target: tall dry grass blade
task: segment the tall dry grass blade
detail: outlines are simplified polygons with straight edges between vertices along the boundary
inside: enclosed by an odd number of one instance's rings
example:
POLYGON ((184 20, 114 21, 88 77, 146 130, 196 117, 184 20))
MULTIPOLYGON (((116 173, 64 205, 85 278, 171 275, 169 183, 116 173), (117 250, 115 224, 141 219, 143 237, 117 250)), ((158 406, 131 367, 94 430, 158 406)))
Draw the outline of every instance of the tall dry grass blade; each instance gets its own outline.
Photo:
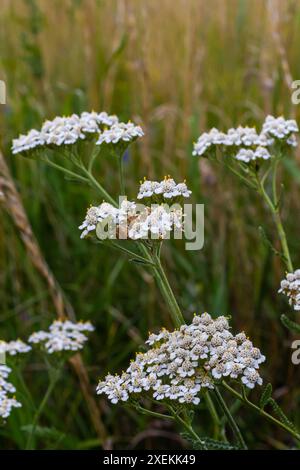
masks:
MULTIPOLYGON (((46 262, 42 254, 37 241, 34 235, 19 194, 16 188, 3 155, 0 151, 0 191, 1 199, 7 211, 12 218, 19 232, 30 259, 37 270, 46 281, 58 318, 65 318, 66 316, 72 320, 75 320, 75 315, 73 307, 66 299, 62 290, 46 262)), ((100 411, 94 398, 91 391, 91 386, 87 372, 82 359, 81 354, 77 353, 70 361, 78 377, 83 395, 86 401, 92 423, 97 434, 104 448, 110 447, 107 438, 107 433, 101 418, 100 411)))
POLYGON ((282 39, 280 32, 280 7, 281 3, 268 0, 268 7, 270 22, 270 26, 275 47, 280 60, 281 67, 283 72, 284 79, 287 87, 290 92, 292 88, 293 79, 285 47, 284 47, 282 39))

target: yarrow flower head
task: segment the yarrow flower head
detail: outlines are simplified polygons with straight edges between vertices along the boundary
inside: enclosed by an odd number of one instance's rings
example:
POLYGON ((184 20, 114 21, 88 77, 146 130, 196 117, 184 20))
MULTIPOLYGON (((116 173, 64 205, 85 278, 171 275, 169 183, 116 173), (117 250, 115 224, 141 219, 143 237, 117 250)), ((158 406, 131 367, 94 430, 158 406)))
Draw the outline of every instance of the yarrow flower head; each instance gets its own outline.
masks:
POLYGON ((13 395, 16 391, 15 386, 8 381, 8 377, 12 370, 8 367, 0 364, 0 421, 5 419, 9 417, 13 408, 18 408, 22 406, 16 399, 13 395))
POLYGON ((30 346, 19 339, 16 340, 8 342, 4 341, 0 341, 0 354, 7 354, 11 356, 15 356, 18 354, 23 354, 28 352, 32 349, 31 346, 30 346))
POLYGON ((146 238, 150 235, 151 238, 164 239, 168 239, 173 230, 183 231, 183 213, 181 208, 174 208, 168 209, 163 204, 151 207, 150 209, 146 207, 144 212, 137 216, 132 222, 128 232, 129 238, 136 240, 142 238, 146 238))
POLYGON ((118 208, 109 203, 104 202, 98 206, 93 206, 88 209, 84 220, 78 229, 82 230, 81 238, 84 238, 94 231, 100 239, 128 239, 137 240, 150 237, 163 240, 170 237, 171 232, 178 233, 182 233, 184 226, 184 214, 181 206, 176 198, 188 197, 191 193, 185 182, 177 184, 171 177, 166 177, 162 182, 150 181, 145 179, 141 184, 137 198, 140 199, 154 197, 151 205, 147 206, 122 198, 118 208), (165 202, 170 200, 174 198, 172 206, 169 207, 165 202))
POLYGON ((258 348, 254 347, 252 343, 243 332, 234 336, 230 331, 227 319, 223 316, 213 319, 207 312, 199 316, 195 316, 191 324, 182 326, 173 332, 163 329, 157 335, 151 333, 146 343, 150 348, 144 353, 138 353, 125 372, 120 375, 107 375, 104 380, 99 382, 97 389, 97 394, 105 394, 112 403, 126 401, 132 396, 136 398, 149 394, 156 400, 174 400, 179 402, 197 405, 200 401, 201 391, 214 388, 220 379, 231 379, 239 380, 246 386, 251 389, 257 384, 262 385, 262 379, 258 371, 260 364, 266 360, 258 348))
POLYGON ((281 281, 281 286, 278 292, 283 294, 287 296, 289 303, 296 311, 300 311, 300 269, 296 269, 293 273, 287 273, 286 278, 281 281))
POLYGON ((182 209, 176 206, 170 208, 163 204, 154 204, 150 207, 146 206, 139 208, 136 203, 125 199, 122 202, 119 208, 117 208, 108 203, 103 203, 99 206, 89 208, 84 221, 78 228, 83 231, 80 238, 84 238, 90 233, 95 231, 99 239, 128 239, 137 240, 149 237, 159 239, 164 239, 169 238, 171 232, 176 230, 181 232, 183 229, 184 215, 182 209))
POLYGON ((86 216, 83 222, 78 228, 83 231, 80 238, 83 238, 87 236, 89 232, 96 230, 98 223, 108 219, 112 220, 116 222, 118 211, 118 209, 113 206, 109 203, 104 202, 98 206, 91 206, 87 211, 86 216))
POLYGON ((267 116, 263 125, 262 132, 274 138, 281 140, 286 139, 293 135, 293 133, 298 133, 299 129, 297 124, 295 120, 289 119, 291 120, 285 120, 282 116, 276 118, 271 115, 267 116))
POLYGON ((245 148, 240 149, 238 153, 235 155, 235 159, 242 162, 247 163, 258 160, 262 159, 263 160, 267 160, 271 158, 271 156, 269 152, 266 148, 260 146, 255 149, 256 150, 248 149, 243 149, 245 148))
POLYGON ((118 117, 114 115, 109 115, 105 112, 98 113, 94 112, 84 112, 79 115, 73 114, 70 116, 58 116, 51 120, 46 120, 40 130, 32 129, 25 135, 21 135, 16 139, 13 140, 12 147, 12 153, 15 154, 29 152, 35 149, 37 150, 43 148, 55 149, 57 147, 73 145, 81 141, 88 140, 95 138, 98 145, 104 142, 110 141, 115 144, 120 140, 128 142, 134 140, 138 137, 143 135, 142 129, 132 123, 120 123, 118 117))
POLYGON ((141 182, 138 194, 136 199, 146 199, 152 197, 162 197, 168 200, 179 197, 188 198, 192 192, 188 188, 185 182, 177 184, 170 176, 166 177, 161 182, 147 180, 146 178, 141 182))
POLYGON ((48 354, 58 353, 66 351, 69 352, 74 352, 82 349, 88 338, 85 333, 94 331, 94 328, 90 322, 80 322, 76 323, 69 320, 62 321, 60 320, 55 320, 50 326, 48 331, 41 331, 35 332, 30 336, 28 341, 33 344, 40 344, 48 354))
POLYGON ((119 208, 114 207, 110 204, 105 202, 98 206, 90 207, 83 222, 78 228, 82 230, 81 238, 85 238, 89 234, 96 231, 97 237, 101 239, 126 239, 137 240, 150 237, 157 239, 164 239, 169 238, 172 231, 182 233, 184 222, 184 215, 181 207, 177 205, 169 207, 164 204, 152 204, 150 207, 141 205, 139 207, 134 201, 130 201, 123 199, 119 208))
POLYGON ((131 122, 126 123, 118 123, 114 124, 109 128, 105 130, 100 134, 98 139, 96 143, 97 145, 108 144, 122 144, 122 147, 126 147, 129 143, 144 135, 144 133, 141 127, 136 125, 131 122))
POLYGON ((267 116, 259 134, 254 127, 243 127, 231 128, 226 132, 222 132, 215 128, 202 134, 194 145, 193 155, 202 156, 208 156, 213 155, 217 147, 221 149, 226 158, 232 158, 247 164, 253 161, 261 161, 271 159, 271 152, 267 149, 272 147, 276 141, 280 142, 293 147, 297 146, 297 141, 294 134, 299 131, 297 124, 295 120, 286 120, 282 117, 276 118, 272 116, 267 116))

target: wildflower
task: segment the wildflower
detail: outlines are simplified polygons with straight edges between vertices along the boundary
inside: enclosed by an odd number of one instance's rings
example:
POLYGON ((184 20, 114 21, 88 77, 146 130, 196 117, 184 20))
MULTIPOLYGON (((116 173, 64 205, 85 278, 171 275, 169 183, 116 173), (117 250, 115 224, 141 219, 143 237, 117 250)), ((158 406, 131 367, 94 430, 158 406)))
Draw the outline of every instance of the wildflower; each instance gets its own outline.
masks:
POLYGON ((208 133, 202 134, 194 145, 193 155, 201 156, 206 154, 209 149, 214 146, 237 147, 255 148, 256 147, 266 147, 272 144, 273 140, 263 133, 258 134, 255 128, 238 126, 237 128, 230 128, 225 134, 214 128, 208 133))
POLYGON ((282 293, 288 297, 289 304, 295 309, 293 310, 300 311, 300 269, 298 269, 292 273, 287 273, 286 278, 281 281, 281 286, 278 292, 282 293))
POLYGON ((261 353, 242 332, 235 336, 229 331, 229 325, 227 319, 221 316, 214 320, 207 312, 199 316, 195 316, 191 324, 182 326, 173 332, 163 329, 157 334, 150 334, 146 344, 150 347, 146 352, 137 354, 136 358, 121 376, 114 376, 108 375, 97 387, 97 394, 106 394, 111 403, 116 403, 120 400, 128 400, 131 394, 135 396, 148 393, 156 400, 176 400, 180 403, 184 403, 197 405, 200 401, 201 390, 206 388, 213 389, 220 379, 234 379, 238 380, 251 389, 257 384, 261 385, 262 380, 258 372, 259 366, 266 359, 261 353))
POLYGON ((21 354, 29 352, 31 350, 31 346, 28 345, 21 340, 19 339, 17 340, 8 342, 2 341, 0 341, 0 354, 3 353, 10 354, 8 355, 14 356, 21 353, 21 354))
POLYGON ((270 145, 272 142, 272 140, 268 140, 265 134, 258 134, 254 127, 244 127, 240 126, 238 127, 229 129, 227 133, 225 138, 224 145, 229 146, 243 146, 247 147, 266 146, 270 145))
POLYGON ((205 156, 218 147, 229 156, 245 163, 248 163, 254 160, 267 160, 271 158, 271 155, 267 148, 272 147, 277 139, 293 147, 297 146, 297 141, 294 133, 299 132, 297 124, 295 120, 286 120, 282 117, 276 118, 272 116, 267 116, 259 134, 254 127, 244 127, 240 126, 236 128, 229 129, 226 133, 222 132, 215 128, 202 134, 194 145, 193 155, 205 156), (238 152, 235 151, 238 147, 238 152))
POLYGON ((38 131, 34 129, 31 129, 27 135, 23 135, 21 134, 17 139, 13 139, 12 149, 12 153, 15 154, 27 151, 43 145, 45 144, 45 140, 42 134, 38 131))
POLYGON ((174 207, 169 208, 163 204, 157 204, 150 207, 145 206, 141 211, 137 210, 136 202, 123 200, 119 208, 117 208, 108 203, 104 202, 99 206, 93 206, 88 209, 86 216, 83 222, 78 228, 82 230, 81 238, 85 237, 91 232, 95 231, 99 223, 110 220, 111 224, 109 238, 139 240, 150 236, 156 239, 168 239, 172 230, 182 231, 184 223, 184 214, 180 207, 174 207))
POLYGON ((248 149, 243 149, 245 148, 240 149, 238 153, 236 154, 234 158, 245 163, 250 163, 248 162, 254 161, 258 159, 267 160, 271 158, 271 156, 269 152, 266 148, 260 146, 255 149, 256 150, 248 149))
POLYGON ((262 378, 261 378, 256 370, 252 368, 246 368, 242 377, 242 381, 247 387, 251 389, 255 387, 256 384, 262 385, 262 378))
POLYGON ((22 406, 21 403, 16 400, 16 398, 10 398, 6 396, 2 396, 4 397, 0 397, 0 418, 5 419, 9 417, 13 408, 19 408, 22 406))
POLYGON ((98 113, 94 112, 84 112, 79 115, 75 114, 65 117, 58 116, 51 120, 46 120, 43 124, 40 130, 32 129, 25 135, 21 135, 16 139, 13 140, 12 147, 12 153, 15 154, 25 152, 45 146, 52 148, 53 146, 72 145, 82 140, 85 140, 96 134, 97 138, 106 126, 115 126, 119 123, 117 116, 110 116, 105 112, 98 113))
POLYGON ((48 331, 42 331, 34 332, 29 338, 28 342, 35 344, 41 344, 49 355, 56 352, 71 351, 77 351, 83 348, 84 344, 88 339, 84 333, 94 331, 94 328, 90 322, 81 322, 75 323, 68 320, 64 321, 57 320, 51 324, 48 331))
POLYGON ((139 137, 143 137, 144 133, 141 127, 137 126, 130 122, 126 123, 118 123, 114 124, 109 128, 103 131, 99 136, 99 138, 95 144, 100 145, 104 143, 109 144, 117 144, 121 141, 122 142, 130 142, 135 140, 139 137))
POLYGON ((164 180, 160 181, 161 182, 145 180, 141 183, 137 197, 137 199, 141 199, 148 198, 153 196, 160 195, 165 199, 170 199, 178 197, 182 197, 186 198, 190 196, 192 192, 188 189, 185 182, 177 184, 175 183, 174 179, 165 176, 164 180))
POLYGON ((7 379, 12 370, 8 367, 4 365, 0 365, 0 419, 5 419, 9 417, 13 408, 18 408, 22 406, 16 399, 13 395, 13 397, 9 396, 17 391, 15 388, 7 379))
POLYGON ((94 112, 83 112, 80 116, 80 120, 81 128, 83 132, 94 133, 99 133, 103 126, 111 126, 116 124, 119 122, 118 117, 114 115, 110 116, 105 112, 98 113, 94 112))
POLYGON ((167 210, 163 205, 159 205, 153 208, 150 212, 143 224, 143 229, 147 234, 149 230, 152 235, 162 239, 168 238, 172 230, 176 228, 182 230, 183 226, 182 217, 183 219, 182 209, 171 210, 167 210))
POLYGON ((78 229, 83 230, 80 238, 83 238, 87 236, 89 232, 96 230, 97 224, 102 221, 110 217, 115 220, 118 212, 116 208, 108 203, 104 202, 99 206, 93 206, 88 209, 85 219, 78 229))
POLYGON ((215 128, 212 128, 208 133, 204 133, 199 137, 197 141, 194 145, 193 155, 203 156, 210 148, 216 146, 216 145, 225 144, 226 140, 226 135, 215 128))
POLYGON ((298 126, 295 120, 285 120, 282 116, 276 118, 271 115, 267 116, 263 125, 262 132, 270 136, 281 140, 289 138, 292 134, 299 131, 298 126))

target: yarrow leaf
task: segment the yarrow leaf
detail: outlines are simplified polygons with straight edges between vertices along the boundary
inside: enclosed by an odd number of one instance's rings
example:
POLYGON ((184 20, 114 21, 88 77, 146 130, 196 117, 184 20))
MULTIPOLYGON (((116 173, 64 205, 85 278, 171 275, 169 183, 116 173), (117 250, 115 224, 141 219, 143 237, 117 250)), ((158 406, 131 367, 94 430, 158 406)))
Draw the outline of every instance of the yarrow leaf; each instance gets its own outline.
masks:
POLYGON ((217 440, 207 437, 200 437, 200 440, 192 439, 191 438, 187 433, 182 433, 181 436, 191 444, 193 449, 198 450, 237 450, 241 449, 237 446, 229 443, 217 440))
POLYGON ((261 409, 264 409, 268 402, 271 397, 272 393, 272 386, 269 382, 264 389, 260 399, 259 405, 261 409))
POLYGON ((289 329, 291 331, 295 333, 300 333, 300 325, 291 320, 284 314, 282 314, 281 317, 281 321, 285 327, 289 329))

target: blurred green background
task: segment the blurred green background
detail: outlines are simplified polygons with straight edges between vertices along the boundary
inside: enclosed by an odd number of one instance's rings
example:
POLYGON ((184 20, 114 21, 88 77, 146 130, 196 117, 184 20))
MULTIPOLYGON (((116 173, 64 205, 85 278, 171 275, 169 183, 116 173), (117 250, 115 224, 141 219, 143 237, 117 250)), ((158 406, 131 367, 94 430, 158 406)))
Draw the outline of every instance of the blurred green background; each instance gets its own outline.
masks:
MULTIPOLYGON (((299 368, 291 364, 291 336, 280 323, 280 313, 292 313, 284 300, 276 293, 284 273, 280 261, 274 257, 260 237, 258 227, 263 225, 269 237, 277 243, 272 221, 258 198, 223 169, 191 155, 193 143, 201 132, 215 126, 223 129, 238 125, 260 125, 267 113, 299 118, 300 108, 291 103, 291 81, 300 78, 300 4, 299 0, 90 0, 0 0, 0 78, 7 84, 7 104, 0 107, 1 145, 44 256, 75 310, 78 318, 92 321, 97 328, 83 354, 92 384, 109 371, 116 372, 125 367, 149 331, 170 323, 168 311, 150 275, 144 268, 133 265, 116 252, 80 239, 78 227, 89 204, 100 202, 93 191, 69 182, 53 170, 38 162, 10 155, 11 138, 41 124, 44 119, 92 109, 116 114, 123 120, 131 119, 143 127, 146 136, 131 147, 125 169, 129 198, 135 198, 140 178, 145 177, 158 179, 169 173, 179 182, 185 178, 193 191, 192 202, 205 203, 205 246, 201 252, 185 251, 183 242, 178 241, 165 244, 163 258, 172 286, 188 320, 195 311, 231 315, 234 330, 245 330, 267 357, 263 370, 264 379, 273 383, 275 394, 285 411, 300 425, 299 398, 299 368)), ((29 259, 11 218, 0 206, 0 337, 6 340, 27 336, 34 328, 45 327, 53 320, 55 313, 47 287, 29 259)), ((96 437, 74 373, 68 370, 55 392, 40 423, 54 432, 40 432, 39 448, 92 448, 101 446, 96 437)), ((96 398, 114 448, 171 448, 186 446, 174 427, 96 398)), ((286 162, 281 176, 285 186, 283 214, 295 267, 300 265, 299 241, 300 171, 299 154, 286 162)), ((251 448, 283 448, 293 446, 289 437, 244 409, 236 409, 236 417, 251 448)), ((13 413, 6 427, 0 430, 0 448, 22 448, 25 438, 20 426, 31 421, 24 406, 13 413)), ((37 402, 46 388, 46 374, 34 356, 25 371, 25 379, 37 402)), ((95 174, 113 194, 119 193, 115 162, 100 159, 95 174)), ((200 433, 208 435, 212 429, 209 414, 201 407, 195 423, 200 433)))

